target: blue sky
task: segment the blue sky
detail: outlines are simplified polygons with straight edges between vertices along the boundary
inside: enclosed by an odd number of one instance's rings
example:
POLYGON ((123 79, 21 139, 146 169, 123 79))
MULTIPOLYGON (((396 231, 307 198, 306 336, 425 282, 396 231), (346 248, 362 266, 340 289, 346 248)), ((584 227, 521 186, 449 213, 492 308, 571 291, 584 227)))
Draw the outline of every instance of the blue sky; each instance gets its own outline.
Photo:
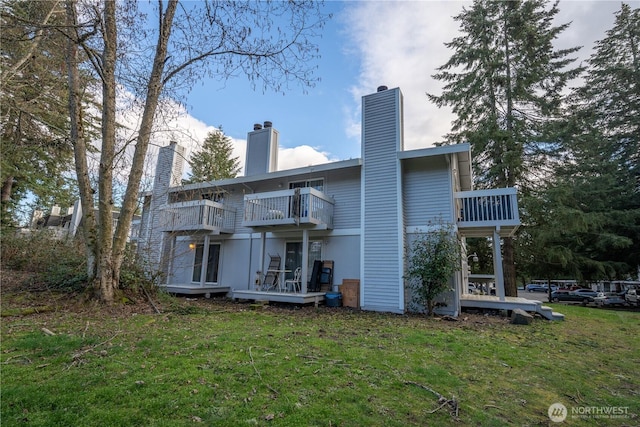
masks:
MULTIPOLYGON (((317 40, 321 55, 316 73, 322 80, 305 94, 295 86, 285 94, 254 90, 245 78, 236 78, 224 84, 213 80, 205 80, 196 84, 187 99, 187 116, 183 116, 174 126, 187 128, 192 137, 180 142, 193 148, 193 140, 202 140, 211 127, 222 125, 226 134, 234 139, 235 151, 243 163, 247 131, 252 129, 253 124, 269 120, 280 133, 280 170, 332 161, 360 157, 360 104, 362 96, 375 91, 378 86, 400 87, 404 95, 405 119, 405 147, 409 149, 427 147, 440 140, 449 129, 452 116, 447 109, 439 109, 429 102, 424 92, 440 94, 440 83, 431 78, 436 68, 444 63, 452 53, 443 45, 457 35, 458 26, 451 18, 471 3, 459 1, 353 1, 349 2, 326 2, 326 10, 334 15, 324 29, 322 38, 317 40)), ((587 59, 595 41, 603 38, 614 22, 614 13, 620 9, 620 1, 562 1, 556 24, 572 21, 571 27, 562 34, 557 42, 558 47, 583 46, 578 59, 587 59)), ((640 7, 640 1, 627 2, 634 8, 640 7)))

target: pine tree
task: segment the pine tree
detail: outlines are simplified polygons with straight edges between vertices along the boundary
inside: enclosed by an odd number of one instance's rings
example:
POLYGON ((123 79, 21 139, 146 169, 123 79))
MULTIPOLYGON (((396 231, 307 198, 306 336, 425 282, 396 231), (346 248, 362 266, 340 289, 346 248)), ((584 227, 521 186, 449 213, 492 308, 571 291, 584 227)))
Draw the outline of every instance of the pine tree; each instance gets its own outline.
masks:
MULTIPOLYGON (((466 9, 453 19, 459 22, 462 34, 445 45, 455 52, 433 77, 445 83, 442 95, 429 95, 430 100, 439 106, 450 106, 456 115, 451 132, 445 136, 445 143, 470 142, 475 160, 475 174, 478 186, 487 188, 500 187, 526 186, 530 177, 529 172, 542 168, 547 142, 553 140, 547 124, 556 118, 562 99, 562 92, 568 81, 579 73, 579 69, 567 69, 573 60, 569 56, 580 48, 554 50, 553 41, 568 25, 553 26, 552 21, 558 10, 556 1, 548 10, 543 0, 501 2, 476 0, 470 9, 466 9)), ((513 238, 505 238, 503 246, 504 255, 505 289, 507 296, 516 296, 513 238)))
POLYGON ((5 1, 0 12, 0 42, 2 49, 0 65, 2 101, 0 105, 0 150, 2 154, 0 161, 0 178, 2 185, 1 208, 3 226, 16 219, 12 209, 28 195, 46 206, 56 203, 70 206, 77 191, 71 177, 73 148, 69 141, 67 81, 64 72, 64 38, 54 27, 64 21, 64 8, 60 2, 50 1, 27 2, 19 1, 5 1))
POLYGON ((200 151, 195 152, 191 155, 190 162, 192 169, 190 177, 185 183, 192 183, 218 180, 236 177, 240 170, 238 157, 232 157, 233 149, 231 138, 223 133, 222 126, 218 129, 209 133, 204 142, 200 151))
POLYGON ((561 145, 561 161, 557 163, 555 179, 538 199, 542 207, 536 218, 539 224, 531 232, 539 247, 538 261, 542 267, 559 265, 568 273, 585 280, 609 279, 624 279, 636 276, 640 257, 640 9, 633 10, 624 3, 616 16, 615 24, 603 40, 597 42, 595 52, 588 61, 588 69, 583 86, 574 91, 567 123, 567 131, 561 145))

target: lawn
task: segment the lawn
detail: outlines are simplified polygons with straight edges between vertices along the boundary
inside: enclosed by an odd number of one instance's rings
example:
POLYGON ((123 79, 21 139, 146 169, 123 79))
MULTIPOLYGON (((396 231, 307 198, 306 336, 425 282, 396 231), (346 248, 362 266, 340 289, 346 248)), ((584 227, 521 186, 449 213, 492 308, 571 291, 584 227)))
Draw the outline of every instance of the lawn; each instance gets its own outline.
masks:
POLYGON ((456 321, 354 311, 344 308, 267 306, 263 307, 217 299, 199 300, 158 296, 161 315, 128 307, 107 309, 37 296, 45 310, 16 311, 17 305, 37 298, 15 294, 2 300, 1 351, 1 422, 3 426, 179 426, 195 424, 229 426, 477 426, 552 425, 547 411, 551 403, 564 403, 569 413, 564 425, 640 425, 640 313, 565 306, 557 309, 566 315, 564 323, 536 319, 531 326, 517 326, 500 317, 465 313, 456 321), (613 409, 618 413, 615 418, 601 413, 613 409))

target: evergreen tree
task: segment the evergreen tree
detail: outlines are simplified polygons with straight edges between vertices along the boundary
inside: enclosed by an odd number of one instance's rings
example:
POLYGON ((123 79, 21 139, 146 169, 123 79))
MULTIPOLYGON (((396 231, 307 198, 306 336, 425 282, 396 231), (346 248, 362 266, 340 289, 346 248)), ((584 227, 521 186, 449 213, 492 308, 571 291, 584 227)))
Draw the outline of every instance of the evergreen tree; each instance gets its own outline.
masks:
MULTIPOLYGON (((568 81, 579 73, 579 69, 566 69, 574 61, 569 56, 580 48, 555 50, 552 42, 568 25, 553 26, 552 21, 558 10, 556 1, 548 10, 543 0, 501 2, 477 0, 454 19, 459 22, 462 34, 445 45, 455 52, 433 77, 445 83, 442 96, 429 95, 430 100, 440 106, 450 106, 457 116, 453 123, 452 130, 445 138, 445 143, 470 142, 475 160, 475 174, 478 186, 487 188, 498 187, 528 186, 530 177, 529 171, 542 170, 549 141, 554 140, 547 125, 557 117, 562 98, 562 92, 568 81)), ((505 238, 503 246, 504 255, 505 291, 508 296, 516 296, 513 238, 505 238)))
POLYGON ((0 12, 0 43, 2 47, 0 65, 2 101, 0 105, 0 150, 2 154, 0 161, 0 178, 2 186, 1 207, 3 225, 7 225, 16 219, 11 209, 28 195, 35 197, 36 201, 47 206, 57 203, 63 205, 73 205, 73 195, 78 194, 71 176, 73 152, 68 136, 67 81, 64 72, 64 37, 54 29, 64 21, 65 10, 59 1, 26 2, 22 1, 5 1, 0 12))
POLYGON ((543 269, 558 265, 565 273, 587 280, 608 279, 624 279, 636 276, 640 262, 640 77, 640 9, 633 10, 624 3, 616 16, 615 24, 603 40, 597 42, 595 52, 588 61, 589 66, 584 85, 573 93, 566 135, 562 140, 560 160, 557 165, 555 178, 543 194, 539 194, 536 201, 540 206, 538 212, 532 212, 537 224, 530 232, 538 247, 537 261, 543 269))
POLYGON ((212 181, 236 177, 240 170, 238 157, 232 157, 233 148, 231 138, 223 133, 222 126, 218 129, 209 133, 204 141, 201 150, 192 153, 190 160, 192 171, 188 180, 183 183, 191 183, 212 181))

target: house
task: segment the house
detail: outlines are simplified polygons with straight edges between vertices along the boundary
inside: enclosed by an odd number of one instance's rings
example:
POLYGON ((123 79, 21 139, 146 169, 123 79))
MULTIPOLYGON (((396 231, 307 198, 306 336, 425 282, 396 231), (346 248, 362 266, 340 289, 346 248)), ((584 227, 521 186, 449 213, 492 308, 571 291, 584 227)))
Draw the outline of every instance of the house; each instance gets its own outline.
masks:
MULTIPOLYGON (((463 246, 465 237, 487 237, 493 240, 497 294, 492 304, 505 303, 500 239, 515 233, 520 223, 516 190, 512 188, 473 191, 470 146, 462 144, 414 150, 404 150, 403 117, 403 97, 399 88, 391 89, 381 86, 377 91, 362 98, 362 158, 277 171, 278 132, 269 121, 257 125, 248 133, 245 176, 210 182, 181 185, 184 148, 173 142, 160 150, 153 190, 145 195, 137 247, 152 266, 164 272, 166 283, 160 284, 170 292, 192 294, 222 292, 232 297, 303 303, 324 300, 325 294, 312 287, 316 261, 331 260, 334 291, 344 280, 359 284, 359 307, 364 310, 404 313, 409 309, 410 296, 404 286, 405 249, 418 233, 427 231, 436 220, 454 224, 463 246), (263 284, 275 275, 279 287, 265 291, 263 284), (297 271, 301 279, 294 290, 281 284, 294 282, 297 271)), ((474 304, 468 292, 468 267, 464 256, 458 273, 452 279, 451 290, 441 296, 439 312, 456 316, 464 304, 474 304)))
MULTIPOLYGON (((76 200, 73 207, 68 208, 66 214, 62 214, 62 209, 58 206, 53 206, 50 213, 46 215, 40 210, 34 210, 31 222, 30 229, 45 229, 52 232, 56 237, 61 238, 72 237, 76 235, 82 226, 82 208, 80 200, 76 200)), ((139 231, 140 218, 137 214, 133 219, 129 234, 129 241, 136 242, 139 231)), ((115 210, 112 213, 112 221, 113 231, 117 226, 120 212, 115 210)), ((95 212, 97 215, 97 208, 95 212)))

